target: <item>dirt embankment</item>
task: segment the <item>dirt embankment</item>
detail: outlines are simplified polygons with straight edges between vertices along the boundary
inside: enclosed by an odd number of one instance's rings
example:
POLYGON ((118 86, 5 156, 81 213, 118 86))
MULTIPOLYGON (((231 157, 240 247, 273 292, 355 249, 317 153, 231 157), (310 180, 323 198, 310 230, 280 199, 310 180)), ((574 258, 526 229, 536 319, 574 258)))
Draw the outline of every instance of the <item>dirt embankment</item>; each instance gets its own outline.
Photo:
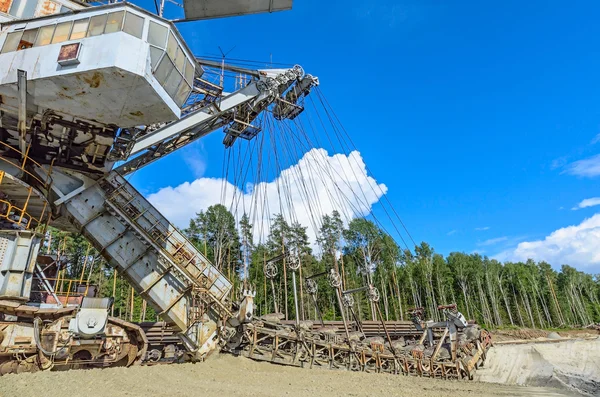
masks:
POLYGON ((600 331, 593 329, 587 329, 583 328, 581 329, 563 330, 555 332, 551 332, 543 330, 526 328, 522 328, 520 329, 505 329, 492 331, 493 341, 496 342, 502 342, 520 340, 537 340, 547 338, 549 335, 554 334, 562 338, 578 338, 583 339, 600 337, 600 331))
POLYGON ((583 395, 600 396, 600 338, 593 339, 576 339, 570 340, 552 339, 544 341, 519 343, 498 344, 489 351, 486 365, 475 374, 478 381, 498 383, 507 385, 549 386, 579 393, 583 395))
POLYGON ((51 397, 55 396, 142 397, 156 396, 161 397, 217 396, 221 397, 236 396, 297 396, 324 397, 411 396, 425 397, 440 396, 481 397, 504 396, 568 396, 573 394, 548 388, 510 386, 464 381, 446 381, 412 377, 337 371, 300 369, 256 362, 243 358, 222 355, 211 358, 206 363, 109 369, 103 370, 83 370, 60 372, 41 372, 30 374, 8 375, 0 378, 0 397, 51 397))

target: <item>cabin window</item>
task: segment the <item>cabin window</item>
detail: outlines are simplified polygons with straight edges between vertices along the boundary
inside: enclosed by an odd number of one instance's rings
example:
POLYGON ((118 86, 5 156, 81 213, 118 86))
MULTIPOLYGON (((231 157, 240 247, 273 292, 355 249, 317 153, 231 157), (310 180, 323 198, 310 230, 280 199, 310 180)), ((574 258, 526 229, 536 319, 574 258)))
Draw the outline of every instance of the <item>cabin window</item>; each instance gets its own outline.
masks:
POLYGON ((123 26, 123 31, 129 34, 141 39, 143 30, 144 20, 143 18, 133 13, 127 12, 125 16, 125 20, 123 26))
POLYGON ((166 51, 168 56, 164 56, 162 61, 155 73, 156 78, 160 81, 162 86, 179 106, 183 104, 189 95, 193 79, 194 69, 193 65, 187 57, 185 52, 176 39, 174 34, 170 32, 168 38, 166 51), (162 75, 168 71, 165 65, 161 70, 165 58, 169 59, 169 65, 174 65, 167 75, 162 75))
POLYGON ((124 14, 124 11, 118 11, 120 12, 116 12, 108 14, 108 17, 105 30, 104 33, 107 34, 116 32, 120 31, 122 26, 124 14))
POLYGON ((90 18, 88 34, 86 35, 89 37, 100 35, 104 32, 104 28, 107 18, 107 14, 102 14, 104 15, 100 15, 94 16, 90 18))
POLYGON ((163 50, 160 49, 155 47, 150 46, 151 66, 153 71, 154 70, 155 70, 157 64, 160 59, 161 55, 163 54, 163 50))
POLYGON ((155 72, 155 78, 159 81, 161 85, 165 86, 164 85, 169 75, 175 67, 168 56, 163 56, 163 57, 158 67, 155 72))
POLYGON ((191 88, 186 81, 182 81, 179 87, 175 98, 174 99, 177 105, 180 107, 185 103, 190 93, 191 89, 191 88))
POLYGON ((31 29, 26 31, 24 31, 19 43, 18 50, 22 50, 33 47, 38 31, 38 29, 31 29))
POLYGON ((45 26, 40 28, 35 42, 35 46, 41 46, 45 45, 50 44, 53 34, 55 28, 55 24, 50 26, 45 26))
POLYGON ((85 19, 83 20, 75 21, 73 25, 73 28, 71 32, 70 39, 71 40, 75 40, 85 38, 89 23, 89 19, 85 19))
POLYGON ((164 50, 168 31, 168 29, 164 26, 156 23, 152 21, 150 21, 149 29, 148 34, 148 40, 149 44, 159 47, 164 50))
POLYGON ((68 40, 71 31, 72 21, 68 21, 68 22, 61 23, 57 25, 54 34, 53 38, 51 43, 60 43, 65 41, 68 40))
POLYGON ((9 33, 3 45, 1 53, 5 53, 18 50, 17 49, 23 33, 22 31, 18 32, 9 33))
POLYGON ((194 68, 191 62, 186 58, 186 62, 185 71, 184 75, 186 80, 189 84, 193 84, 194 68))
POLYGON ((175 59, 175 64, 178 70, 183 74, 185 64, 186 56, 182 48, 178 47, 177 55, 175 59))
POLYGON ((20 19, 25 19, 34 17, 35 11, 37 7, 38 1, 32 0, 13 0, 10 8, 8 13, 11 15, 20 19))
POLYGON ((167 53, 171 59, 171 60, 175 60, 176 55, 178 47, 177 41, 176 41, 175 37, 172 32, 169 35, 169 37, 167 47, 167 53))
POLYGON ((175 69, 173 70, 172 70, 166 81, 164 85, 164 87, 168 94, 173 98, 177 95, 177 91, 182 80, 182 77, 180 73, 175 69))

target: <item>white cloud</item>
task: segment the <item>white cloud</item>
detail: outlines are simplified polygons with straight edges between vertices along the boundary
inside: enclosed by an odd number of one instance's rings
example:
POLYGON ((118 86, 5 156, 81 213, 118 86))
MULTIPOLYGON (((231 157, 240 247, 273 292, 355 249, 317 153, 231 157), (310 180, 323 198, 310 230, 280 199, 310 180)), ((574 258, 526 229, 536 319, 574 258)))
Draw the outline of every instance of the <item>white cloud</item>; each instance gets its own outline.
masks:
POLYGON ((182 151, 182 155, 184 160, 188 167, 192 170, 194 177, 199 178, 203 176, 206 170, 207 166, 205 159, 204 147, 200 140, 186 147, 182 151))
POLYGON ((505 236, 501 236, 503 237, 493 238, 489 239, 482 242, 478 242, 477 245, 480 246, 488 246, 495 245, 501 242, 507 241, 509 237, 505 236))
POLYGON ((490 229, 490 227, 488 226, 484 226, 486 227, 477 227, 473 230, 478 231, 486 231, 490 229))
POLYGON ((539 261, 545 261, 557 267, 563 264, 568 264, 584 271, 600 271, 600 212, 584 220, 580 224, 561 228, 553 232, 542 240, 519 243, 516 248, 497 254, 497 260, 525 261, 530 258, 539 261))
POLYGON ((565 173, 578 176, 585 177, 594 177, 600 175, 600 153, 591 157, 584 159, 576 161, 566 166, 565 173))
POLYGON ((455 229, 450 231, 446 234, 449 236, 453 235, 453 234, 457 233, 457 229, 456 231, 455 229))
POLYGON ((590 198, 582 200, 577 206, 573 207, 572 210, 576 210, 595 206, 600 205, 600 197, 592 197, 594 198, 590 198))
POLYGON ((600 134, 598 134, 592 139, 591 144, 595 144, 599 142, 600 142, 600 134))
POLYGON ((191 182, 187 182, 175 187, 164 187, 157 192, 148 196, 149 201, 157 207, 171 222, 180 227, 187 227, 190 219, 198 212, 212 205, 221 203, 230 208, 239 220, 245 209, 254 225, 254 238, 267 237, 269 220, 274 214, 282 213, 288 222, 297 221, 308 228, 307 232, 313 243, 315 238, 315 228, 318 228, 322 215, 338 210, 345 222, 357 216, 367 215, 371 211, 372 205, 378 202, 381 196, 387 192, 387 187, 367 175, 365 163, 357 150, 348 155, 340 154, 329 155, 325 149, 313 149, 303 155, 297 163, 282 171, 278 177, 271 181, 261 182, 255 185, 249 184, 243 190, 219 178, 199 178, 191 182))

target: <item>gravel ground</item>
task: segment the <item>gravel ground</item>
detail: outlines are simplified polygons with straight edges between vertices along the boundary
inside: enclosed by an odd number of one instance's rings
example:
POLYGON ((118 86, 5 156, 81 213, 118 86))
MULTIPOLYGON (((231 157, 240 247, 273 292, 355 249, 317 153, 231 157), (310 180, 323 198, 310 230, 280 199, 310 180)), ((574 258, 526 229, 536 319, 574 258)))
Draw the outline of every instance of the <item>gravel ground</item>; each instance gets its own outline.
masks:
POLYGON ((86 370, 78 370, 59 372, 41 372, 30 374, 8 375, 0 378, 0 397, 105 396, 116 397, 183 396, 266 396, 325 396, 329 397, 346 396, 360 397, 365 396, 417 396, 421 397, 440 396, 448 397, 453 396, 567 396, 566 392, 548 388, 510 386, 477 382, 433 380, 411 377, 336 371, 299 369, 252 361, 244 358, 223 355, 210 357, 206 363, 86 370))

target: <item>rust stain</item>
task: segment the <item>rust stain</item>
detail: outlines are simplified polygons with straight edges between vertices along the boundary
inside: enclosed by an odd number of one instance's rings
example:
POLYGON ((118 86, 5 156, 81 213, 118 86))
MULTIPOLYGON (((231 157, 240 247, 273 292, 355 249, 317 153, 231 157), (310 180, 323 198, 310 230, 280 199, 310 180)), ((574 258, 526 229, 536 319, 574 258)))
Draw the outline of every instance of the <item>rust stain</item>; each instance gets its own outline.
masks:
POLYGON ((73 97, 66 95, 61 92, 58 92, 57 95, 59 97, 67 99, 71 99, 72 101, 73 97))
POLYGON ((75 96, 79 96, 87 94, 86 93, 86 91, 82 91, 76 94, 75 95, 75 96))
POLYGON ((61 5, 50 0, 45 0, 42 5, 38 16, 43 16, 57 14, 60 6, 61 5))
POLYGON ((7 13, 8 13, 8 11, 12 2, 12 0, 0 0, 0 12, 7 13))
POLYGON ((141 111, 136 111, 134 112, 130 112, 129 114, 133 116, 140 117, 144 115, 141 111))
POLYGON ((85 82, 92 88, 98 88, 102 82, 104 80, 103 79, 102 75, 98 72, 94 72, 92 76, 90 77, 82 77, 85 82))

